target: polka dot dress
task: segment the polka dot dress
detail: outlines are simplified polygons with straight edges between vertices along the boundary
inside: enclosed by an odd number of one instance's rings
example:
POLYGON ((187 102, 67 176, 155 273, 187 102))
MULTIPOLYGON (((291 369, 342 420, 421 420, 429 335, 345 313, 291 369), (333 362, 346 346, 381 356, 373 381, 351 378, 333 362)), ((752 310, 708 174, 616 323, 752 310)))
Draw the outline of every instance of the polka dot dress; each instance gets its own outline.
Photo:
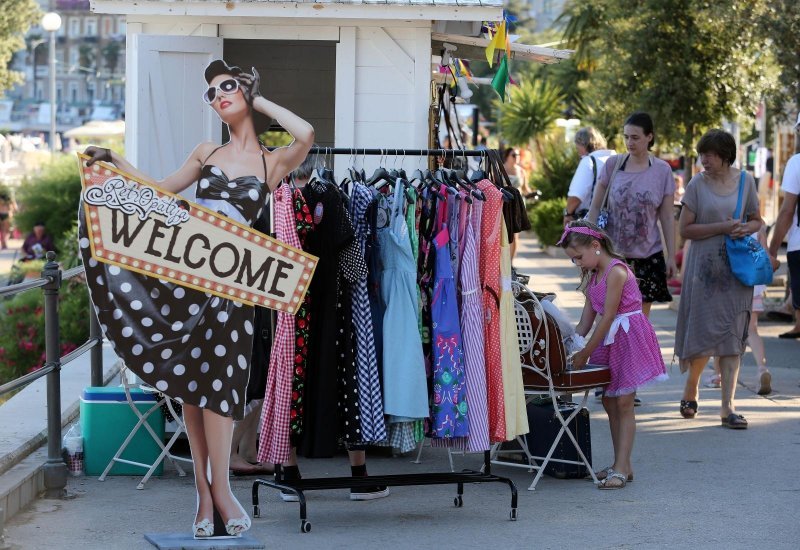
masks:
MULTIPOLYGON (((211 410, 223 416, 243 418, 253 339, 253 308, 238 303, 96 261, 91 256, 82 206, 79 215, 79 242, 91 299, 105 335, 125 364, 147 383, 180 402, 211 410)), ((250 226, 258 217, 265 200, 265 186, 256 176, 247 176, 230 179, 217 167, 204 164, 196 191, 196 203, 250 226)))
POLYGON ((488 179, 478 183, 478 187, 486 195, 486 201, 483 207, 481 230, 481 251, 479 261, 479 274, 483 292, 486 376, 490 440, 493 442, 506 441, 506 425, 500 331, 500 313, 499 309, 501 289, 500 280, 500 265, 502 194, 488 179))

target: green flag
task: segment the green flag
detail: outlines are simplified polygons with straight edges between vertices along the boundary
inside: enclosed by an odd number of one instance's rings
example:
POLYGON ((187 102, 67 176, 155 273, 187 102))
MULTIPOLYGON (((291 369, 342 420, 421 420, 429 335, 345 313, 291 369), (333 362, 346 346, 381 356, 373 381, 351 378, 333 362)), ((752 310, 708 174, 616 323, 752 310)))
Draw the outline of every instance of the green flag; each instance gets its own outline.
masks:
POLYGON ((502 60, 499 65, 496 73, 492 80, 492 86, 501 98, 504 103, 506 99, 506 88, 509 82, 509 69, 507 55, 504 55, 502 60))

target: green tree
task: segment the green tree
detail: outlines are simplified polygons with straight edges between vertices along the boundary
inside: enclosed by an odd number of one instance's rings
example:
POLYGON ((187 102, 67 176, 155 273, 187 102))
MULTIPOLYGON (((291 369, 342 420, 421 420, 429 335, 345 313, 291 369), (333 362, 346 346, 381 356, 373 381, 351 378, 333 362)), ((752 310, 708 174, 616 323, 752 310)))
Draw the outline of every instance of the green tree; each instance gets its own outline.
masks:
POLYGON ((0 94, 23 80, 21 73, 9 69, 9 64, 16 52, 26 47, 24 35, 32 24, 36 23, 41 16, 41 12, 35 0, 0 0, 0 94))
POLYGON ((591 3, 574 2, 566 9, 566 36, 577 51, 578 64, 588 70, 589 78, 583 94, 587 110, 598 118, 587 121, 601 128, 620 127, 626 115, 637 110, 648 111, 654 120, 659 141, 677 145, 689 157, 699 133, 726 120, 739 120, 753 116, 759 102, 774 86, 774 66, 766 53, 768 43, 758 24, 768 13, 768 0, 645 0, 634 3, 623 0, 597 0, 591 3))
POLYGON ((119 41, 115 40, 112 40, 105 44, 101 50, 105 65, 109 72, 109 76, 113 76, 115 74, 119 61, 119 56, 121 49, 121 45, 119 41))
POLYGON ((541 159, 544 155, 542 139, 551 131, 557 118, 562 115, 564 106, 564 97, 556 87, 544 81, 534 81, 526 80, 519 85, 510 88, 510 101, 500 106, 501 114, 499 122, 500 136, 506 141, 515 146, 524 146, 533 141, 541 159))
MULTIPOLYGON (((770 0, 769 5, 769 11, 763 22, 763 31, 771 41, 771 48, 774 53, 776 62, 779 68, 779 86, 769 99, 769 112, 776 113, 785 117, 791 117, 794 113, 787 113, 785 107, 790 104, 800 108, 800 48, 797 44, 800 40, 800 3, 795 0, 770 0)), ((800 152, 800 138, 796 142, 796 152, 800 152)))

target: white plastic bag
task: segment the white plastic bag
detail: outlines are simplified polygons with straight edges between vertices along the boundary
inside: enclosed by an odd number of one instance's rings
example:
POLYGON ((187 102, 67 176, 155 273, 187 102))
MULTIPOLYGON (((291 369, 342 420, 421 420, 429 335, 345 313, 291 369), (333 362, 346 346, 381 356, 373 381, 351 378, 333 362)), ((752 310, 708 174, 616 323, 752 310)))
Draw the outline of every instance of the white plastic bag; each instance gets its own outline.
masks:
POLYGON ((63 445, 66 450, 67 458, 67 464, 69 472, 74 476, 78 476, 83 473, 84 465, 83 440, 80 426, 77 422, 66 433, 63 438, 63 445))
POLYGON ((555 304, 550 301, 544 300, 540 302, 546 313, 552 317, 558 326, 562 336, 566 354, 570 358, 569 367, 571 370, 571 356, 585 347, 587 342, 585 338, 576 333, 575 329, 568 318, 555 304))

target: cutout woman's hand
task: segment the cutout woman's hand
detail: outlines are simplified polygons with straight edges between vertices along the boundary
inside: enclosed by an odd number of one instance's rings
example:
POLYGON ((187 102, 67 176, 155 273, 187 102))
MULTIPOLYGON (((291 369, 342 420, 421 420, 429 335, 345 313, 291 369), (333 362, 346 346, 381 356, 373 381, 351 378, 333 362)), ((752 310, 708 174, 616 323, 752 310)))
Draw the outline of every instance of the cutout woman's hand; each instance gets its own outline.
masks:
POLYGON ((255 99, 260 96, 260 76, 256 69, 252 67, 252 74, 242 73, 237 77, 243 92, 244 97, 249 105, 252 106, 255 99))
POLYGON ((101 161, 112 163, 111 150, 106 148, 102 148, 94 146, 89 146, 84 150, 84 154, 91 157, 86 163, 87 166, 90 166, 96 162, 101 161))

